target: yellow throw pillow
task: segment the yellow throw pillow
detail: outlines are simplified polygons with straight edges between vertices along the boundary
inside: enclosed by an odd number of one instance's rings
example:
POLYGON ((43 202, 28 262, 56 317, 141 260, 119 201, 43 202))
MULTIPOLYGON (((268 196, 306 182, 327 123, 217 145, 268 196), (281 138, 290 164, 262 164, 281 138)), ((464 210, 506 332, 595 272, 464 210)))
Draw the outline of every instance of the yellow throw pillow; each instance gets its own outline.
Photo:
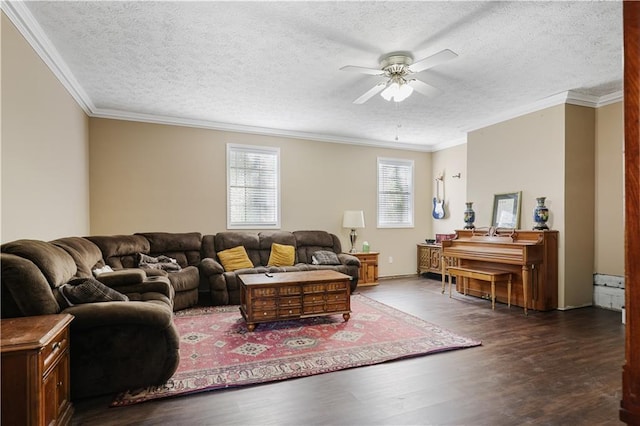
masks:
POLYGON ((234 271, 239 269, 250 268, 254 266, 249 258, 245 249, 243 246, 238 246, 233 248, 218 252, 217 255, 226 271, 234 271))
POLYGON ((288 245, 284 245, 273 243, 271 249, 269 261, 267 266, 274 266, 278 267, 283 266, 293 266, 295 259, 295 250, 294 246, 288 245))

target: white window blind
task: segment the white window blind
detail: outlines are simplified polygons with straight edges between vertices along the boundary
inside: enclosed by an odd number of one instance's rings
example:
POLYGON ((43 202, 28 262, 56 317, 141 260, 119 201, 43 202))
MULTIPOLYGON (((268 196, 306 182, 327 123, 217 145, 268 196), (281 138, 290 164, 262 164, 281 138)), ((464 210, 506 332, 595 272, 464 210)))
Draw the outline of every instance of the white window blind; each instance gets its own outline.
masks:
POLYGON ((279 159, 280 153, 278 148, 261 147, 231 144, 227 144, 227 229, 276 229, 280 227, 279 159))
POLYGON ((408 160, 385 158, 378 158, 378 228, 390 228, 413 227, 413 201, 414 197, 413 190, 413 174, 414 163, 412 160, 408 160))

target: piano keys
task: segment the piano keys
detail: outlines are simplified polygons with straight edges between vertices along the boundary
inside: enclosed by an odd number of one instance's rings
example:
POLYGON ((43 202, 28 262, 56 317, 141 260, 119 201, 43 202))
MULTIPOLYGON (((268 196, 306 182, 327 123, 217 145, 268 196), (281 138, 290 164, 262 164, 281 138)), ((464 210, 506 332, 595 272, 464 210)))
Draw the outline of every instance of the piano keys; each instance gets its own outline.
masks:
MULTIPOLYGON (((505 270, 512 273, 512 303, 524 308, 525 303, 523 291, 523 282, 528 287, 528 308, 543 311, 557 309, 558 299, 558 231, 534 231, 492 228, 473 230, 457 230, 455 239, 442 241, 443 277, 445 273, 445 267, 451 259, 455 259, 459 267, 480 269, 484 268, 505 270)), ((491 292, 489 283, 485 281, 469 279, 467 294, 488 298, 491 292)), ((502 286, 496 289, 496 300, 507 304, 507 290, 502 286)), ((456 291, 462 293, 462 288, 456 287, 456 291)))

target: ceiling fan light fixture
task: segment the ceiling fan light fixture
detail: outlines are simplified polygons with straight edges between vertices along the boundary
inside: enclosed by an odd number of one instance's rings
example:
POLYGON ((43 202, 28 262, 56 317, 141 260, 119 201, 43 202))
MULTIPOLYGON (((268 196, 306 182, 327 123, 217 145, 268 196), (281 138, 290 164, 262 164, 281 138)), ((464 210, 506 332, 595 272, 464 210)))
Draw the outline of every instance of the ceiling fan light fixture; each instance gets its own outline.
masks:
POLYGON ((389 101, 392 99, 396 102, 401 102, 410 96, 413 92, 413 88, 405 82, 399 82, 395 81, 390 84, 381 92, 381 96, 387 101, 389 101))

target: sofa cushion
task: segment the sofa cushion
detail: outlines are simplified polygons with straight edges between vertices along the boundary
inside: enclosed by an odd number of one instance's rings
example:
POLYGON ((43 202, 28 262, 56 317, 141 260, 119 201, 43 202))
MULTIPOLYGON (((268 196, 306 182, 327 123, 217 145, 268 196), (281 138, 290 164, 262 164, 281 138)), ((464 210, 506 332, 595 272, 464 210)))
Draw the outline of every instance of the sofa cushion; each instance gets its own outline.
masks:
MULTIPOLYGON (((259 247, 260 265, 270 265, 269 261, 271 253, 272 245, 275 243, 282 245, 294 246, 294 251, 295 253, 296 239, 292 232, 286 231, 264 231, 258 233, 259 243, 259 247)), ((292 264, 296 262, 294 257, 294 261, 292 264)))
POLYGON ((201 259, 201 253, 202 237, 201 233, 196 232, 182 233, 153 232, 149 233, 137 233, 134 235, 140 235, 144 237, 149 241, 150 247, 149 255, 154 256, 164 255, 176 259, 177 263, 183 268, 187 266, 197 266, 201 259))
POLYGON ((244 246, 239 246, 218 252, 217 255, 226 271, 234 271, 240 269, 252 268, 254 266, 248 256, 244 246))
POLYGON ((76 277, 91 277, 93 269, 102 267, 105 265, 102 257, 102 253, 99 247, 89 240, 85 238, 77 237, 67 237, 51 241, 51 243, 63 249, 71 255, 77 266, 76 277))
POLYGON ((312 256, 312 264, 317 265, 340 265, 341 263, 338 257, 335 252, 324 250, 317 250, 312 256))
POLYGON ((3 318, 25 316, 30 316, 60 313, 60 307, 53 293, 47 280, 38 267, 30 260, 8 253, 2 253, 0 256, 1 278, 0 282, 1 286, 0 300, 1 304, 0 312, 3 318))
POLYGON ((323 250, 331 251, 337 254, 341 252, 341 245, 339 240, 336 236, 325 231, 314 230, 306 231, 295 231, 292 233, 296 236, 298 262, 309 264, 312 264, 312 256, 316 251, 323 250))
POLYGON ((150 249, 149 242, 146 238, 140 235, 117 235, 113 236, 95 236, 85 237, 100 247, 105 263, 115 269, 128 268, 134 268, 138 266, 138 253, 142 253, 149 254, 150 249))
MULTIPOLYGON (((247 232, 225 231, 216 234, 214 238, 214 244, 216 253, 239 246, 243 246, 252 264, 256 266, 265 264, 261 262, 260 251, 261 253, 260 246, 259 235, 247 232)), ((264 260, 268 260, 268 248, 267 251, 267 258, 264 260)))
POLYGON ((293 266, 295 262, 295 247, 292 245, 284 245, 276 243, 273 243, 271 247, 270 255, 267 266, 273 266, 277 267, 288 266, 293 266))
POLYGON ((69 306, 73 306, 79 304, 99 302, 120 301, 126 301, 130 300, 127 296, 106 286, 93 278, 79 278, 70 281, 59 289, 64 299, 68 302, 69 306))
POLYGON ((29 260, 37 266, 45 277, 49 285, 52 289, 64 284, 76 275, 77 269, 74 259, 63 249, 53 244, 47 242, 36 240, 17 240, 2 245, 0 250, 4 253, 9 253, 29 260))

